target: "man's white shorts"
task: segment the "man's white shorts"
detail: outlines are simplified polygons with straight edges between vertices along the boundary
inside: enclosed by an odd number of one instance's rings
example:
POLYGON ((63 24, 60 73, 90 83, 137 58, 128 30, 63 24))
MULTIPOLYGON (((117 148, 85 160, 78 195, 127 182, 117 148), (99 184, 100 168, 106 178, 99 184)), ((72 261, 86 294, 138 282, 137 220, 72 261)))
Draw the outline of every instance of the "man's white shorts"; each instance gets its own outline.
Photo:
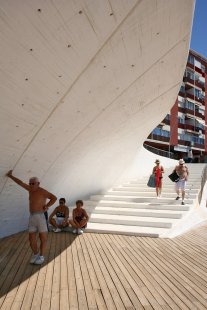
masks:
POLYGON ((179 189, 183 191, 185 190, 186 184, 186 180, 184 179, 179 180, 178 182, 176 182, 175 186, 176 190, 180 190, 179 189))
POLYGON ((41 233, 46 232, 48 231, 46 219, 44 213, 40 212, 36 212, 38 213, 31 213, 29 219, 29 223, 28 227, 29 233, 35 232, 39 232, 41 233))

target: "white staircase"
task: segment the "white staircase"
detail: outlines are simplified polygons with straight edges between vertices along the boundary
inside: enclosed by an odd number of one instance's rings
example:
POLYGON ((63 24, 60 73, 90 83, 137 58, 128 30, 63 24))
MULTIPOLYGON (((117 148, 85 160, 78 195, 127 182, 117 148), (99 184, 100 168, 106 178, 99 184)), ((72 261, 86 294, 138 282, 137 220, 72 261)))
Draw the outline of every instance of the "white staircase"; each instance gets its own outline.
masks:
POLYGON ((185 217, 194 207, 196 203, 201 184, 201 175, 205 164, 188 164, 190 175, 186 189, 185 205, 181 205, 181 200, 176 201, 175 185, 168 177, 172 170, 166 170, 163 180, 163 186, 162 197, 157 200, 155 190, 146 186, 148 178, 133 180, 123 185, 114 187, 105 193, 91 196, 89 200, 84 203, 86 210, 90 217, 88 225, 86 229, 87 232, 123 234, 156 237, 160 237, 165 236, 167 232, 177 225, 178 222, 184 221, 185 217))

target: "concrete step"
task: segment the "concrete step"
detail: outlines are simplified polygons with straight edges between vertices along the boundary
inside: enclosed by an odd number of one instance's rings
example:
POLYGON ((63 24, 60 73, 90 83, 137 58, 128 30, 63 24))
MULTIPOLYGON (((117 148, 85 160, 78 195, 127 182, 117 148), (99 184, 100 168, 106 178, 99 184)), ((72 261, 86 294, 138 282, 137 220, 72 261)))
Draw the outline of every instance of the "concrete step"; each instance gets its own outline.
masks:
POLYGON ((187 205, 175 204, 155 203, 145 203, 129 202, 121 201, 103 200, 97 201, 93 200, 89 200, 84 203, 86 209, 87 208, 91 213, 90 209, 93 210, 97 207, 111 207, 115 209, 116 208, 125 208, 142 209, 159 210, 163 210, 182 211, 187 211, 190 209, 190 205, 186 204, 187 205))
MULTIPOLYGON (((147 187, 147 185, 148 179, 144 180, 136 181, 128 183, 124 183, 123 185, 128 185, 126 184, 132 185, 143 186, 147 187)), ((195 179, 197 180, 192 180, 187 182, 186 187, 187 188, 189 188, 193 186, 194 187, 198 187, 199 189, 200 185, 200 181, 201 182, 200 178, 199 180, 195 179)), ((167 180, 163 180, 163 187, 173 187, 175 184, 175 182, 171 182, 169 179, 169 181, 167 180)))
MULTIPOLYGON (((155 190, 154 192, 149 191, 149 193, 146 189, 146 191, 126 191, 110 190, 108 191, 107 191, 106 195, 110 195, 125 196, 145 197, 147 196, 149 198, 156 198, 155 190)), ((174 193, 162 192, 162 198, 174 198, 175 200, 176 194, 174 193)), ((190 191, 191 192, 187 192, 187 197, 194 199, 196 198, 196 194, 195 194, 190 191)), ((103 192, 102 194, 104 194, 103 192)))
POLYGON ((151 227, 167 228, 171 228, 173 224, 175 224, 177 220, 175 219, 169 218, 165 218, 145 217, 131 216, 107 214, 91 214, 90 219, 90 223, 94 223, 94 222, 118 225, 136 226, 151 227))
POLYGON ((100 223, 96 222, 98 223, 88 223, 87 227, 84 232, 93 233, 101 233, 114 234, 129 235, 138 236, 142 237, 142 236, 146 237, 157 238, 166 233, 169 230, 166 228, 148 227, 134 226, 120 225, 106 224, 100 223))
MULTIPOLYGON (((144 186, 139 186, 123 185, 125 186, 114 187, 110 190, 127 191, 144 191, 144 190, 148 192, 155 192, 155 188, 146 187, 146 185, 144 186)), ((165 187, 165 185, 162 189, 162 193, 171 193, 171 192, 175 193, 175 187, 173 186, 165 187)), ((187 189, 186 187, 186 193, 190 191, 193 193, 197 194, 200 188, 192 188, 192 189, 188 187, 187 189)))
MULTIPOLYGON (((178 219, 182 217, 186 212, 187 211, 183 211, 179 210, 179 212, 174 210, 158 210, 144 209, 126 208, 122 207, 122 208, 107 207, 103 207, 99 206, 92 210, 93 214, 107 214, 131 216, 146 217, 166 218, 171 218, 178 219)), ((90 208, 87 208, 88 215, 90 212, 90 208)))
POLYGON ((163 181, 162 197, 157 200, 155 189, 147 187, 147 184, 149 176, 142 179, 135 179, 120 185, 116 185, 108 191, 102 194, 92 195, 89 200, 84 203, 90 218, 86 231, 90 232, 122 234, 155 237, 166 236, 167 232, 168 232, 179 223, 184 223, 184 222, 189 210, 192 210, 200 189, 201 175, 202 169, 192 172, 191 166, 189 166, 190 172, 190 177, 187 183, 185 205, 181 205, 181 200, 175 200, 176 196, 175 189, 175 183, 171 182, 168 176, 172 171, 172 169, 166 170, 163 181))
MULTIPOLYGON (((97 200, 95 201, 104 200, 122 201, 129 202, 141 202, 145 203, 147 202, 156 203, 158 200, 160 204, 161 203, 178 204, 182 204, 181 203, 180 201, 176 201, 174 197, 172 198, 162 198, 164 197, 159 198, 159 199, 146 196, 140 197, 135 196, 113 195, 92 195, 90 198, 90 200, 97 200)), ((187 204, 191 204, 194 202, 193 199, 185 199, 185 203, 187 204)))

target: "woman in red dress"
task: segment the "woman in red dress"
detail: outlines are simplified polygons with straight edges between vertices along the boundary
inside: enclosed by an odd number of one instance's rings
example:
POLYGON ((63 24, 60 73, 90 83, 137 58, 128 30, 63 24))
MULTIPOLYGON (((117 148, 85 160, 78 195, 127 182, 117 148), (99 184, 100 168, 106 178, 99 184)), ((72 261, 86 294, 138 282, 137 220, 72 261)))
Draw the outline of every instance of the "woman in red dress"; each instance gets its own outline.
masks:
POLYGON ((161 197, 162 185, 162 181, 164 170, 164 169, 160 164, 160 160, 157 159, 155 162, 156 164, 157 165, 153 167, 153 172, 151 172, 155 175, 156 181, 156 190, 157 198, 161 197))

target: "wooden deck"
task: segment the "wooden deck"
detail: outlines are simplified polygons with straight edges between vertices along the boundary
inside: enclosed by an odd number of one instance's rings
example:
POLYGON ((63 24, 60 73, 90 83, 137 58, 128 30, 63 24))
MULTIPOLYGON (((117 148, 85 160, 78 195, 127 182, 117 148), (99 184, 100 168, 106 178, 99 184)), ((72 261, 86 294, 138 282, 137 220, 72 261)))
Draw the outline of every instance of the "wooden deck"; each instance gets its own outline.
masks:
POLYGON ((207 309, 207 222, 182 236, 172 239, 161 239, 102 234, 93 234, 87 233, 77 237, 69 233, 49 233, 47 257, 45 263, 41 267, 29 264, 31 253, 28 242, 27 232, 20 233, 0 240, 0 309, 44 309, 64 310, 69 309, 79 309, 83 310, 92 309, 182 309, 207 309))

